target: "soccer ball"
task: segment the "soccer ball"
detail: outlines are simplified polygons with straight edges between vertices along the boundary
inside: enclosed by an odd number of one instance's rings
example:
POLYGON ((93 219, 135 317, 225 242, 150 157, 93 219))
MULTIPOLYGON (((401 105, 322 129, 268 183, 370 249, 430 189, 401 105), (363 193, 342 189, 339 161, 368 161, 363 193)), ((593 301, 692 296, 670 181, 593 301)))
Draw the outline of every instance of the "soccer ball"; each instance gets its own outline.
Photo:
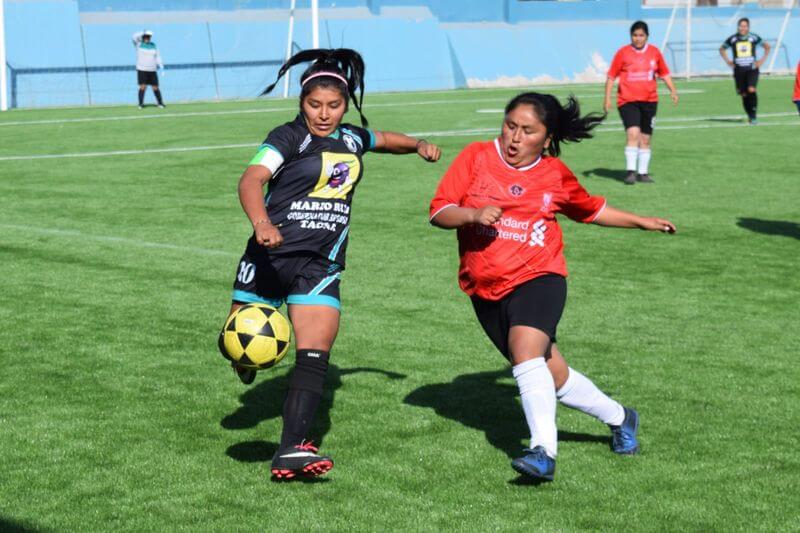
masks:
POLYGON ((241 306, 227 320, 219 339, 219 348, 223 355, 241 367, 253 369, 265 369, 274 366, 286 355, 291 337, 291 329, 287 319, 272 306, 258 303, 253 303, 241 306))

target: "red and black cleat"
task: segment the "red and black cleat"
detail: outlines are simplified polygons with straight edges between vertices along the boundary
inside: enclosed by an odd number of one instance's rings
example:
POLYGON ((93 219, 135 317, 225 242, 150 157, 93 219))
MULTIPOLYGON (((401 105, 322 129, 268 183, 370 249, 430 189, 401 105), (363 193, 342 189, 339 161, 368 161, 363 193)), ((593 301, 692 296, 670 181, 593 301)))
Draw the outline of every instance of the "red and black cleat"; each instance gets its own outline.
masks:
POLYGON ((318 448, 311 442, 303 441, 301 444, 277 451, 272 461, 271 473, 278 480, 289 480, 298 476, 311 477, 316 477, 324 474, 333 468, 333 460, 327 456, 318 455, 318 448))

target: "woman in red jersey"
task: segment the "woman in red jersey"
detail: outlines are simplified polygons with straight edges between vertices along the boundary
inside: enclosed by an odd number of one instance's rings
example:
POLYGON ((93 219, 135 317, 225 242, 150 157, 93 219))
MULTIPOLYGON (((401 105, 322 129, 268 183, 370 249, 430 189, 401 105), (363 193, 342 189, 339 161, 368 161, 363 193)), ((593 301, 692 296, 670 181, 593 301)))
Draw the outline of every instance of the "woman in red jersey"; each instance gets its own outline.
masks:
POLYGON ((638 414, 606 396, 586 377, 569 367, 555 344, 556 330, 566 299, 566 271, 561 230, 555 216, 559 212, 576 221, 607 226, 673 233, 676 227, 667 219, 644 217, 608 206, 604 198, 590 195, 559 157, 561 143, 589 138, 594 127, 604 118, 594 113, 581 118, 577 101, 572 96, 564 108, 552 94, 524 93, 512 99, 506 107, 501 133, 494 141, 472 143, 459 154, 442 179, 430 206, 431 224, 447 229, 457 228, 460 258, 459 285, 470 296, 478 319, 489 338, 512 363, 531 437, 531 444, 522 457, 512 460, 512 467, 522 474, 545 480, 553 480, 557 447, 555 416, 556 400, 594 416, 611 427, 613 451, 631 455, 639 450, 637 438, 638 414))
POLYGON ((611 95, 615 78, 620 77, 618 92, 617 106, 626 130, 627 140, 625 150, 627 176, 623 181, 632 186, 637 180, 648 184, 653 182, 648 170, 651 156, 650 140, 653 131, 658 99, 656 77, 660 77, 668 87, 673 104, 677 104, 678 100, 677 90, 671 79, 669 70, 660 51, 655 47, 647 43, 649 32, 647 24, 642 21, 637 21, 631 27, 631 44, 624 46, 618 50, 613 59, 607 75, 604 108, 607 113, 611 108, 611 95))
POLYGON ((800 61, 798 61, 796 77, 794 88, 793 96, 793 100, 797 107, 800 114, 800 61))

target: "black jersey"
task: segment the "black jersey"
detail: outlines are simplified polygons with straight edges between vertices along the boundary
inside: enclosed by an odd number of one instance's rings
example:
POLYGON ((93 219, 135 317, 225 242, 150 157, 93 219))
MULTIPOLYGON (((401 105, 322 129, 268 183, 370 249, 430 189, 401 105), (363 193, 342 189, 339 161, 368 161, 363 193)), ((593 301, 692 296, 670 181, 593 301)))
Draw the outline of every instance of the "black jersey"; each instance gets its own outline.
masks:
POLYGON ((755 68, 756 54, 756 46, 762 42, 762 38, 756 34, 750 33, 744 36, 736 33, 725 40, 723 44, 724 48, 731 48, 733 51, 733 60, 736 67, 743 68, 755 68))
POLYGON ((375 136, 371 130, 344 123, 326 138, 311 134, 306 125, 303 115, 299 114, 296 119, 271 131, 250 164, 262 164, 274 171, 269 182, 265 202, 270 221, 279 228, 284 240, 280 247, 270 250, 271 255, 288 255, 300 253, 315 253, 344 267, 353 194, 363 174, 362 155, 375 147, 375 136))

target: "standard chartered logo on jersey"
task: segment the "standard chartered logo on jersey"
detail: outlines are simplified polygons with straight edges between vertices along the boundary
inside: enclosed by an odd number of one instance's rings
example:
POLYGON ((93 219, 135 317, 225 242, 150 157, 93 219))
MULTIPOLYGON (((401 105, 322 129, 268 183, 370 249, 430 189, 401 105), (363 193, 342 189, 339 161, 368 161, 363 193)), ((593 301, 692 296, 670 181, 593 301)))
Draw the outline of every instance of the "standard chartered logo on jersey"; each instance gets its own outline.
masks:
POLYGON ((530 221, 522 221, 509 217, 502 217, 494 226, 485 226, 477 223, 473 227, 476 235, 506 240, 510 240, 522 243, 527 242, 529 246, 537 246, 544 247, 545 232, 547 228, 545 220, 541 219, 537 221, 531 226, 530 221), (527 233, 529 226, 532 229, 530 235, 527 233))
POLYGON ((313 191, 308 196, 313 198, 344 199, 358 181, 361 171, 359 159, 353 154, 322 152, 322 167, 320 177, 313 191))
POLYGON ((547 228, 545 224, 545 221, 540 219, 533 225, 530 237, 529 246, 537 246, 544 247, 545 232, 547 228))

